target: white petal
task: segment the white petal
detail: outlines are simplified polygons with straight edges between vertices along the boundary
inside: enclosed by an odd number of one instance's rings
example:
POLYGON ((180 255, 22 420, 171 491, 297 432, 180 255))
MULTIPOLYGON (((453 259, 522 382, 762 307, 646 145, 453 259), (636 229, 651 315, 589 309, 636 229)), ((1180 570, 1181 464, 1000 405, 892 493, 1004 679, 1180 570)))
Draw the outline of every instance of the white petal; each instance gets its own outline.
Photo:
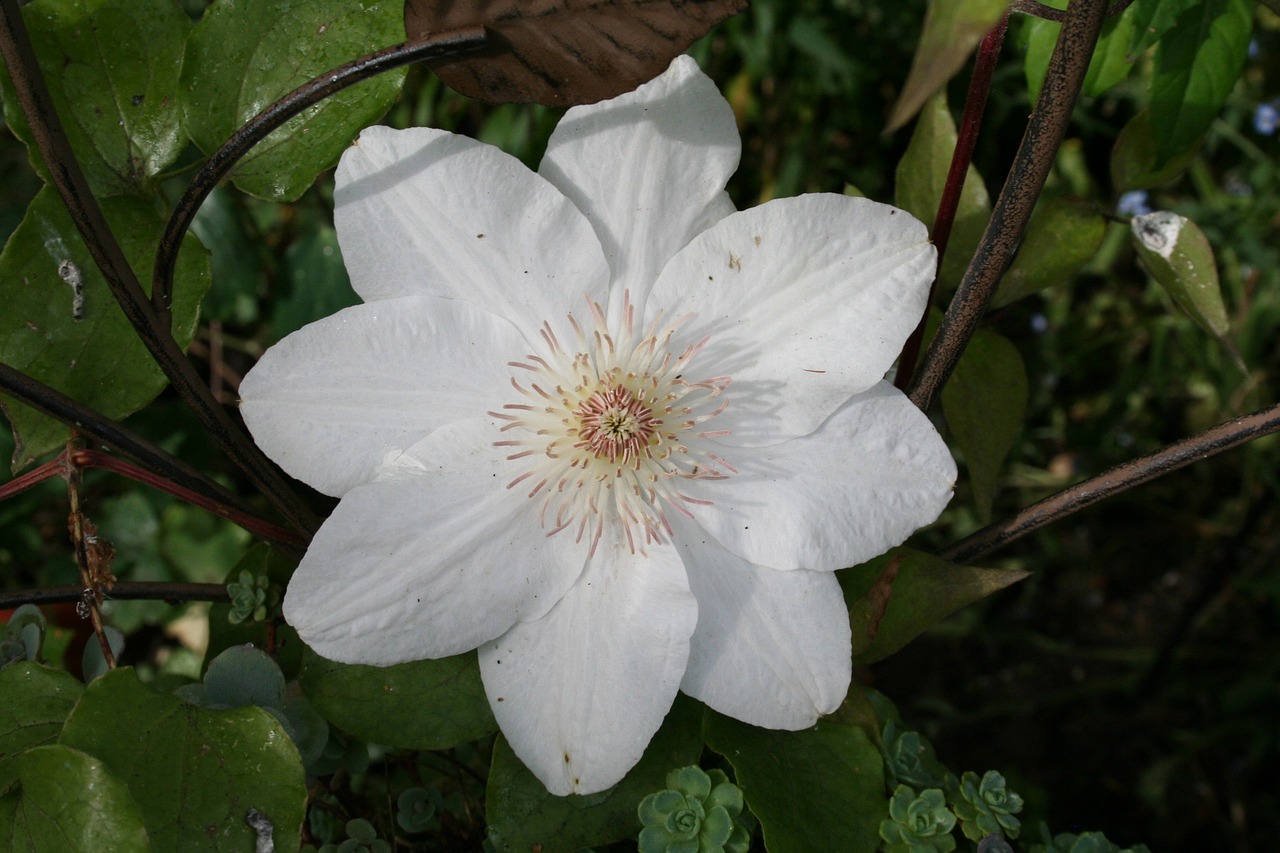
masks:
POLYGON ((499 636, 517 621, 541 618, 575 582, 586 560, 586 549, 567 535, 550 536, 538 525, 536 508, 521 492, 504 488, 512 475, 511 466, 491 444, 498 427, 480 420, 447 425, 402 457, 392 477, 350 491, 322 526, 291 580, 284 602, 285 617, 307 644, 324 657, 344 662, 384 665, 461 653, 499 636))
POLYGON ((471 139, 427 127, 401 131, 371 126, 343 156, 336 173, 335 225, 354 289, 366 302, 420 293, 467 299, 534 331, 543 320, 558 320, 586 293, 603 300, 609 271, 589 222, 560 192, 509 154, 471 139))
POLYGON ((690 57, 677 57, 666 72, 633 92, 601 103, 569 109, 553 133, 539 171, 578 205, 594 226, 613 272, 612 310, 616 312, 623 289, 629 289, 633 304, 643 305, 646 294, 665 263, 715 216, 725 214, 723 190, 738 161, 741 146, 732 110, 711 81, 690 57))
POLYGON ((680 689, 719 712, 753 725, 774 729, 797 730, 811 726, 819 716, 835 711, 844 699, 851 679, 851 632, 847 610, 837 578, 831 572, 781 571, 755 566, 725 550, 694 523, 681 517, 673 518, 674 539, 684 559, 690 586, 698 602, 698 623, 692 639, 689 664, 680 689))
POLYGON ((757 445, 813 432, 844 400, 880 381, 922 315, 936 257, 924 225, 903 211, 863 199, 825 193, 776 200, 725 218, 686 247, 664 269, 648 301, 647 323, 662 309, 670 319, 691 312, 695 315, 679 332, 692 342, 710 338, 689 369, 698 376, 731 376, 729 407, 711 428, 732 430, 726 444, 757 445))
POLYGON ((501 405, 512 373, 506 362, 527 352, 527 343, 511 323, 466 302, 421 296, 354 306, 295 332, 267 351, 240 384, 241 412, 258 445, 290 474, 325 493, 338 497, 356 486, 371 481, 384 459, 408 448, 445 423, 478 417, 501 405))
POLYGON ((738 470, 724 480, 688 480, 691 494, 715 503, 695 510, 696 520, 732 552, 754 564, 780 569, 832 570, 858 564, 902 542, 918 528, 935 520, 951 497, 957 470, 949 451, 927 417, 889 383, 883 381, 844 405, 815 433, 775 445, 753 448, 723 448, 719 453, 738 470))
POLYGON ((670 708, 684 672, 698 611, 678 555, 672 546, 651 547, 646 555, 632 554, 615 524, 575 585, 548 615, 535 622, 518 624, 511 631, 480 649, 480 666, 491 708, 513 750, 553 794, 591 794, 616 784, 639 759, 670 708))

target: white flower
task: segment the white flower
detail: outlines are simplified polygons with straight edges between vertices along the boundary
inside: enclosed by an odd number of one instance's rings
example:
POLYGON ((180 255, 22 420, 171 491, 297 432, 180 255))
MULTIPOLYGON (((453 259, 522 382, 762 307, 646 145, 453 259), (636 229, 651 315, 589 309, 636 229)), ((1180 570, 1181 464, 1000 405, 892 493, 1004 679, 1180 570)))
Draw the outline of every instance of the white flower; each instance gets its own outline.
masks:
POLYGON ((365 302, 300 330, 269 350, 241 386, 243 415, 257 441, 287 472, 342 501, 315 538, 288 588, 284 613, 309 646, 335 661, 383 665, 477 650, 491 709, 516 753, 554 794, 589 793, 610 787, 634 765, 680 690, 739 720, 770 728, 801 729, 840 706, 851 678, 850 621, 833 570, 868 560, 936 518, 952 492, 955 464, 927 419, 882 378, 922 311, 935 256, 923 226, 902 211, 861 199, 810 194, 735 213, 723 189, 738 160, 739 142, 731 109, 692 60, 681 57, 661 77, 620 98, 567 111, 536 174, 495 148, 439 130, 369 128, 338 165, 335 221, 353 286, 365 302))

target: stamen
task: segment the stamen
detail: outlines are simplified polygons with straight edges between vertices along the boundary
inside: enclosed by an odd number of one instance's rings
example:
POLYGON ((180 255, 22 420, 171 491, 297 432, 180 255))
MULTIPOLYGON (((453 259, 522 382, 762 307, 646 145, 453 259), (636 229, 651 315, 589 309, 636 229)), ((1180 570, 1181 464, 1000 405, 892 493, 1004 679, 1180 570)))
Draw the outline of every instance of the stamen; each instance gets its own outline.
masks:
POLYGON ((713 452, 706 439, 727 435, 730 431, 700 428, 725 410, 729 402, 721 396, 730 381, 726 375, 692 382, 683 378, 709 339, 685 346, 677 355, 671 347, 678 327, 693 317, 688 314, 666 324, 660 311, 640 341, 635 340, 636 307, 624 291, 619 328, 609 328, 603 307, 588 299, 589 331, 570 313, 567 319, 577 345, 566 350, 548 322, 538 332, 547 352, 507 363, 510 367, 538 374, 526 387, 512 377, 511 384, 526 402, 509 403, 490 415, 506 422, 499 431, 518 430, 525 434, 495 442, 496 447, 523 448, 506 458, 530 467, 507 485, 508 490, 531 477, 537 482, 526 496, 540 500, 539 522, 551 536, 574 527, 575 541, 588 540, 593 555, 608 524, 620 524, 631 551, 642 552, 647 544, 667 541, 671 534, 668 509, 693 519, 691 508, 710 505, 710 501, 690 497, 679 488, 681 480, 722 479, 737 470, 713 452))

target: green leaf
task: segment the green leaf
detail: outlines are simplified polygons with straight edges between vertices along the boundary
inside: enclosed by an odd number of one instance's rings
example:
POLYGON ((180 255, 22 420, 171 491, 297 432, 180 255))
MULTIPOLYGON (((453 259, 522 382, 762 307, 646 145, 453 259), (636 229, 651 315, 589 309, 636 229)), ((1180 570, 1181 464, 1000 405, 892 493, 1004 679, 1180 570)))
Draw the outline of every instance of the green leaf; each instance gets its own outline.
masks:
MULTIPOLYGON (((178 156, 187 141, 180 131, 177 94, 183 47, 192 25, 190 19, 170 0, 39 0, 22 9, 44 78, 67 136, 95 195, 148 194, 155 177, 178 156)), ((6 122, 26 144, 37 171, 48 181, 48 171, 40 160, 33 138, 6 73, 4 93, 6 122)))
MULTIPOLYGON (((292 627, 285 624, 271 625, 265 622, 247 621, 234 625, 227 619, 232 605, 225 603, 216 603, 209 610, 209 641, 205 656, 205 668, 222 652, 234 646, 250 644, 258 648, 275 647, 275 659, 287 681, 295 678, 300 670, 304 646, 292 627)), ((237 581, 243 570, 255 576, 264 575, 281 589, 286 586, 295 564, 264 543, 259 543, 249 549, 227 574, 224 582, 237 581)))
POLYGON ((891 132, 901 127, 958 72, 989 30, 999 21, 1009 5, 1009 0, 930 0, 923 24, 920 39, 901 93, 891 112, 885 132, 891 132))
POLYGON ((129 787, 155 850, 214 851, 253 849, 257 834, 245 821, 251 808, 271 822, 276 850, 297 850, 306 802, 305 778, 296 748, 275 718, 257 707, 210 710, 152 691, 140 683, 131 668, 120 668, 92 683, 67 721, 59 742, 94 756, 129 787))
POLYGON ((1000 590, 1028 576, 1028 572, 986 569, 954 564, 921 552, 900 547, 850 570, 837 573, 850 608, 855 664, 869 665, 895 652, 923 631, 960 608, 1000 590))
POLYGON ((1213 250, 1205 235, 1195 223, 1184 216, 1166 211, 1157 211, 1131 219, 1131 227, 1135 249, 1149 273, 1166 291, 1178 306, 1200 326, 1215 336, 1223 336, 1229 329, 1229 320, 1223 300, 1213 250))
POLYGON ((246 216, 238 202, 244 198, 224 187, 216 187, 200 207, 190 228, 211 252, 213 284, 202 306, 202 314, 206 319, 222 321, 249 327, 259 318, 257 300, 264 287, 261 241, 251 236, 246 216))
POLYGON ((1132 43, 1128 53, 1135 58, 1160 39, 1172 28, 1182 13, 1196 6, 1201 0, 1137 0, 1130 8, 1133 14, 1134 24, 1132 43))
POLYGON ((1151 130, 1150 111, 1144 110, 1133 117, 1122 129, 1113 147, 1111 159, 1111 171, 1113 186, 1116 194, 1135 189, 1145 189, 1167 185, 1177 179, 1185 170, 1198 153, 1200 142, 1199 138, 1193 140, 1180 151, 1163 161, 1158 156, 1156 142, 1151 130))
MULTIPOLYGON (((1082 93, 1090 97, 1097 97, 1114 87, 1129 75, 1133 63, 1128 50, 1134 31, 1133 7, 1120 14, 1105 21, 1083 82, 1082 93)), ((1026 44, 1024 67, 1030 100, 1034 103, 1039 97, 1052 53, 1058 40, 1061 24, 1044 18, 1032 17, 1025 22, 1022 36, 1026 44)), ((1046 5, 1061 10, 1066 8, 1066 0, 1047 0, 1046 5)))
POLYGON ((1022 428, 1028 396, 1028 382, 1022 358, 1016 347, 1004 337, 988 329, 978 329, 964 352, 942 394, 943 413, 963 452, 973 489, 975 507, 980 518, 988 521, 1002 463, 1022 428))
POLYGON ((275 300, 275 307, 272 317, 272 329, 278 340, 307 324, 335 313, 341 309, 362 302, 352 288, 338 245, 335 231, 330 227, 322 227, 309 233, 290 246, 285 256, 285 277, 288 284, 288 292, 275 300))
POLYGON ((101 853, 106 850, 127 853, 151 850, 141 815, 127 787, 100 761, 80 751, 62 745, 46 745, 27 751, 13 761, 18 786, 0 800, 0 843, 6 850, 36 853, 101 853))
POLYGON ((1150 112, 1151 130, 1156 143, 1158 163, 1162 165, 1198 141, 1208 129, 1222 107, 1243 70, 1252 28, 1253 3, 1249 0, 1204 0, 1182 15, 1159 43, 1151 89, 1150 112))
POLYGON ((13 760, 24 751, 56 740, 68 715, 85 688, 81 683, 64 671, 52 669, 32 662, 16 662, 0 671, 0 792, 18 775, 13 760))
MULTIPOLYGON (((403 3, 386 0, 335 2, 331 0, 217 0, 206 12, 189 39, 183 66, 181 95, 184 127, 202 151, 210 155, 250 118, 297 87, 343 63, 404 40, 403 3)), ((334 164, 361 129, 382 116, 392 104, 404 80, 405 69, 397 69, 345 89, 303 112, 259 143, 232 171, 232 181, 243 191, 270 200, 294 201, 310 186, 320 172, 334 164)))
POLYGON ((436 660, 424 660, 386 667, 343 664, 324 659, 308 649, 304 654, 299 680, 311 704, 333 725, 364 740, 390 746, 413 749, 445 749, 492 733, 498 730, 481 683, 477 658, 474 652, 436 660))
POLYGON ((1101 245, 1106 232, 1106 220, 1097 212, 1095 204, 1084 200, 1055 197, 1041 202, 1034 213, 1013 262, 1003 278, 992 302, 992 308, 999 308, 1046 288, 1069 280, 1092 258, 1101 245))
MULTIPOLYGON (((924 104, 909 144, 896 169, 895 204, 906 210, 931 227, 936 217, 957 139, 957 131, 943 92, 924 104)), ((970 164, 961 194, 947 250, 941 267, 940 282, 944 287, 954 287, 960 280, 981 238, 991 213, 991 202, 983 181, 976 169, 970 164)))
POLYGON ((707 745, 730 761, 749 808, 760 821, 769 853, 809 853, 813 851, 841 851, 845 853, 874 853, 879 847, 877 828, 887 814, 882 753, 860 725, 844 720, 840 711, 808 729, 792 732, 761 729, 713 712, 708 712, 704 729, 707 745))
MULTIPOLYGON (((1 361, 57 389, 110 418, 121 419, 148 404, 168 383, 121 311, 97 269, 56 192, 47 187, 39 192, 0 256, 0 357, 1 361), (83 281, 82 319, 76 319, 73 288, 58 273, 68 260, 83 281)), ((152 262, 164 221, 152 205, 127 196, 104 200, 103 211, 135 272, 149 282, 152 262)), ((184 347, 195 332, 199 303, 210 282, 208 257, 193 236, 186 239, 179 255, 173 298, 173 334, 184 347)), ((69 436, 68 427, 2 397, 0 403, 15 432, 14 469, 22 467, 63 444, 69 436)))
POLYGON ((614 787, 592 795, 556 797, 525 767, 500 735, 495 744, 486 798, 489 840, 498 851, 569 850, 604 844, 634 836, 641 827, 635 811, 642 797, 666 787, 666 774, 673 769, 696 763, 701 752, 703 705, 680 694, 637 765, 614 787))

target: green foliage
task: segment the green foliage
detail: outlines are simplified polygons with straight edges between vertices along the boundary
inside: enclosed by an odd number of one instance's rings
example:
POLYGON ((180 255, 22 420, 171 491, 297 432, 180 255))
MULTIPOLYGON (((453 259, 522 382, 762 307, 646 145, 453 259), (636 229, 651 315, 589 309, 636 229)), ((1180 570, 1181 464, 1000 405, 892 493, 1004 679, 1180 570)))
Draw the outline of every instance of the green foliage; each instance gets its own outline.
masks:
MULTIPOLYGON (((0 256, 0 300, 7 308, 0 316, 0 360, 113 418, 122 418, 149 403, 165 386, 167 381, 119 308, 57 194, 47 187, 36 196, 0 256), (80 280, 81 304, 70 281, 80 280)), ((127 260, 143 280, 147 280, 164 221, 151 203, 128 197, 105 199, 102 211, 118 237, 127 260)), ((174 336, 184 346, 194 335, 199 303, 209 285, 208 256, 193 238, 186 238, 180 254, 173 299, 174 336)), ((70 433, 67 426, 5 399, 0 404, 14 431, 14 466, 18 469, 65 443, 70 433)))
POLYGON ((975 510, 979 518, 988 519, 998 486, 998 477, 1003 463, 1022 429, 1028 397, 1028 382, 1021 355, 1012 343, 997 333, 986 329, 978 329, 942 393, 943 411, 950 429, 965 458, 973 490, 975 510))
POLYGON ((478 663, 474 653, 436 660, 427 660, 386 667, 339 664, 322 658, 308 650, 304 655, 299 681, 316 708, 334 725, 361 738, 386 745, 415 749, 444 749, 497 731, 480 679, 478 663))
POLYGON ((1065 284, 1093 258, 1101 246, 1106 232, 1106 221, 1100 214, 1095 203, 1075 198, 1056 196, 1041 201, 1032 218, 1009 270, 1005 273, 992 303, 992 308, 1000 308, 1045 289, 1065 284))
POLYGON ((800 732, 763 730, 710 711, 705 726, 706 744, 730 762, 750 810, 760 822, 767 848, 774 853, 799 853, 814 850, 840 850, 852 853, 873 853, 877 847, 876 828, 885 810, 883 757, 862 726, 839 712, 800 732))
MULTIPOLYGON (((1082 90, 1084 95, 1094 98, 1102 95, 1124 80, 1130 74, 1132 59, 1129 49, 1134 33, 1134 11, 1132 7, 1104 22, 1101 34, 1088 68, 1082 90)), ((1049 60, 1060 34, 1062 24, 1037 17, 1029 17, 1022 32, 1026 47, 1024 66, 1029 94, 1033 101, 1038 99, 1044 80, 1049 60)), ((1059 9, 1067 9, 1066 0, 1050 0, 1046 5, 1059 9)))
POLYGON ((990 769, 979 779, 976 773, 967 770, 957 781, 953 776, 949 781, 948 790, 949 798, 964 835, 971 840, 978 841, 989 835, 997 834, 1017 839, 1022 824, 1015 815, 1023 809, 1022 797, 1007 789, 1004 777, 996 771, 990 769))
POLYGON ((417 787, 412 787, 404 790, 397 799, 396 823, 404 832, 413 833, 424 831, 432 824, 441 805, 439 796, 435 791, 417 787))
POLYGON ((945 796, 940 789, 930 788, 917 795, 913 789, 905 785, 898 785, 889 802, 889 817, 880 823, 879 835, 886 842, 885 853, 949 853, 956 848, 955 838, 950 834, 957 818, 947 806, 945 796))
MULTIPOLYGON (((338 3, 323 0, 217 0, 205 14, 188 41, 182 69, 180 94, 184 129, 205 154, 212 154, 244 123, 269 104, 318 75, 355 57, 404 41, 403 4, 391 0, 338 3)), ((333 165, 358 132, 386 112, 402 85, 405 71, 399 69, 346 89, 302 113, 271 134, 237 165, 231 179, 239 189, 264 199, 293 201, 309 188, 321 171, 333 165)))
POLYGON ((83 752, 61 745, 46 745, 27 750, 13 760, 14 786, 6 793, 0 785, 0 832, 8 843, 8 849, 48 853, 95 853, 106 850, 139 851, 151 849, 143 819, 128 789, 102 762, 83 752), (73 792, 92 792, 91 796, 78 796, 73 792))
POLYGON ((951 2, 932 0, 929 5, 916 51, 901 95, 888 122, 889 130, 904 125, 928 99, 945 86, 947 82, 963 65, 986 33, 1002 17, 1009 5, 1008 0, 958 0, 951 2))
POLYGON ((887 719, 880 739, 884 754, 887 787, 896 789, 901 784, 917 789, 939 787, 944 784, 946 772, 937 759, 932 746, 920 733, 903 729, 892 719, 887 719))
POLYGON ((58 738, 64 723, 85 687, 66 672, 48 668, 33 662, 18 662, 0 669, 0 792, 4 792, 19 774, 14 760, 27 750, 55 742, 58 738))
POLYGON ((1189 7, 1161 37, 1156 54, 1156 64, 1151 86, 1151 126, 1160 163, 1166 162, 1201 139, 1222 107, 1241 72, 1246 58, 1252 25, 1254 3, 1249 0, 1206 0, 1189 7))
POLYGON ((36 661, 39 657, 42 647, 47 623, 41 611, 33 605, 27 604, 17 608, 0 630, 0 669, 18 661, 36 661))
MULTIPOLYGON (((22 13, 57 112, 62 117, 68 138, 94 193, 100 197, 124 194, 148 196, 161 172, 177 158, 186 140, 179 132, 178 77, 184 47, 192 22, 170 0, 42 0, 24 6, 22 13)), ((4 89, 5 119, 9 126, 28 147, 30 157, 43 178, 48 181, 48 168, 42 163, 7 74, 4 89)))
POLYGON ((694 765, 669 772, 666 779, 667 789, 646 796, 640 803, 637 813, 643 826, 638 838, 640 853, 746 853, 750 843, 750 834, 746 826, 738 822, 744 806, 741 790, 730 782, 723 771, 713 769, 709 773, 694 765))
POLYGON ((964 606, 981 599, 1026 577, 1023 572, 986 569, 956 565, 924 553, 904 548, 898 548, 841 574, 840 581, 850 608, 855 662, 868 665, 895 652, 928 627, 964 606))
POLYGON ((1212 335, 1221 336, 1229 330, 1229 321, 1222 295, 1213 250, 1201 229, 1185 216, 1165 211, 1158 211, 1133 218, 1131 223, 1135 250, 1150 274, 1188 316, 1212 335))
MULTIPOLYGON (((932 227, 945 184, 957 138, 957 131, 943 91, 924 104, 907 149, 896 167, 894 203, 932 227)), ((958 284, 985 228, 991 212, 991 202, 981 176, 972 165, 968 169, 939 279, 944 287, 953 287, 958 284)))
POLYGON ((151 842, 156 849, 218 850, 251 846, 256 834, 244 819, 251 808, 268 818, 277 850, 297 847, 307 791, 299 753, 276 719, 261 709, 250 707, 222 710, 203 709, 174 697, 155 693, 139 682, 132 669, 121 668, 95 681, 85 692, 65 724, 58 742, 94 757, 127 788, 137 806, 151 842))

